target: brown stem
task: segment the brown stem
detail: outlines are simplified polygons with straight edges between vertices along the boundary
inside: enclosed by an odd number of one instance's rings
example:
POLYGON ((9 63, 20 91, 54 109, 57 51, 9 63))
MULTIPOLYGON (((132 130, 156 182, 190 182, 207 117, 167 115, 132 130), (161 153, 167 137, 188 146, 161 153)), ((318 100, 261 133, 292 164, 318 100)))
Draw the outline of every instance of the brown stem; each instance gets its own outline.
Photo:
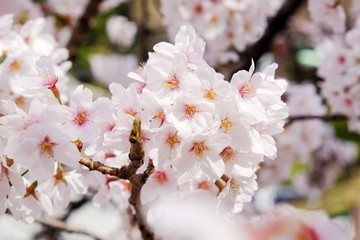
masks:
POLYGON ((272 43, 275 36, 282 30, 286 27, 286 24, 291 16, 297 11, 304 1, 305 0, 286 0, 283 6, 280 8, 275 16, 269 20, 268 25, 262 37, 242 52, 238 53, 240 57, 240 61, 235 63, 230 63, 219 67, 219 70, 224 73, 227 79, 239 70, 246 69, 250 68, 252 58, 256 62, 264 53, 268 51, 272 43))
POLYGON ((61 221, 55 219, 49 218, 40 218, 35 221, 45 226, 62 231, 71 233, 75 233, 85 235, 90 237, 93 239, 99 240, 104 239, 94 234, 82 229, 74 228, 61 221))
POLYGON ((102 163, 97 161, 93 161, 85 158, 80 159, 79 163, 85 166, 92 171, 98 171, 102 173, 117 177, 121 179, 126 179, 130 181, 131 185, 131 195, 129 199, 129 203, 134 207, 136 214, 139 229, 141 233, 144 240, 154 240, 154 235, 147 224, 144 217, 141 203, 140 198, 142 188, 145 183, 154 170, 154 166, 151 160, 149 160, 146 170, 143 173, 139 174, 136 173, 139 168, 143 165, 144 161, 144 150, 142 137, 141 130, 141 120, 136 118, 133 124, 133 128, 130 134, 129 140, 131 144, 129 155, 130 162, 129 165, 119 168, 111 167, 107 166, 102 163))
POLYGON ((324 115, 326 116, 320 115, 305 115, 289 117, 286 122, 285 126, 287 126, 296 121, 316 120, 329 121, 342 121, 350 119, 347 116, 339 114, 336 115, 324 115))
POLYGON ((357 205, 353 207, 350 211, 351 212, 352 220, 354 228, 355 236, 354 240, 360 240, 360 207, 358 203, 357 205))
POLYGON ((141 123, 140 119, 135 119, 133 124, 133 128, 130 135, 129 139, 131 146, 129 155, 130 163, 128 167, 132 174, 129 179, 131 186, 131 195, 129 200, 130 204, 134 207, 138 223, 138 226, 144 240, 154 240, 154 235, 147 224, 144 217, 143 212, 142 206, 140 198, 141 190, 147 179, 149 175, 153 172, 154 166, 150 160, 147 167, 144 173, 140 174, 136 174, 136 171, 143 165, 144 161, 144 153, 142 137, 141 132, 141 123))
POLYGON ((39 5, 39 6, 43 12, 52 16, 62 25, 67 26, 71 26, 72 22, 72 20, 70 16, 59 14, 56 10, 51 7, 45 2, 41 2, 37 4, 39 5))
POLYGON ((116 177, 120 179, 128 179, 131 174, 126 166, 120 168, 112 167, 107 166, 102 163, 98 161, 93 161, 82 157, 79 161, 79 163, 85 166, 91 171, 96 171, 116 177))
POLYGON ((84 11, 83 15, 82 15, 73 29, 70 40, 69 41, 67 45, 67 47, 69 51, 69 60, 73 61, 76 57, 79 46, 83 40, 84 36, 86 32, 89 28, 90 26, 90 22, 91 18, 97 14, 99 6, 102 1, 103 0, 90 0, 89 3, 84 11))

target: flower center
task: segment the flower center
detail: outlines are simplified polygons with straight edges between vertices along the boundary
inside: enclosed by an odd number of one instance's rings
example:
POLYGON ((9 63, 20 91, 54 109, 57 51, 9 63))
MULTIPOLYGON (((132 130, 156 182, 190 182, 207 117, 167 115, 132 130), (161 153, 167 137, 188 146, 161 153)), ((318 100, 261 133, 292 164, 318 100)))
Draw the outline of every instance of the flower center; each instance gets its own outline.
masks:
POLYGON ((166 88, 173 90, 174 89, 178 89, 179 87, 179 80, 176 75, 171 75, 171 76, 165 83, 166 88))
POLYGON ((221 125, 220 127, 225 131, 223 132, 228 133, 231 128, 233 125, 232 121, 231 121, 227 118, 226 118, 221 121, 221 125))
POLYGON ((195 5, 193 9, 194 13, 197 14, 201 14, 203 11, 204 10, 202 5, 199 3, 195 5))
POLYGON ((46 136, 40 145, 40 154, 43 155, 47 155, 49 157, 53 157, 54 154, 53 147, 55 144, 52 142, 51 142, 49 137, 47 136, 46 136))
POLYGON ((35 182, 33 182, 29 187, 29 184, 26 188, 26 192, 24 196, 24 198, 26 198, 30 196, 32 196, 37 200, 38 200, 37 193, 36 195, 36 190, 38 183, 36 180, 35 182))
POLYGON ((16 60, 12 62, 10 66, 11 71, 16 71, 20 69, 21 67, 21 65, 19 61, 16 60))
POLYGON ((214 25, 218 23, 218 17, 214 15, 209 19, 209 23, 212 25, 214 25))
POLYGON ((207 90, 204 95, 204 98, 210 101, 214 101, 215 100, 217 95, 213 89, 209 89, 211 90, 207 90))
POLYGON ((163 184, 166 182, 167 182, 167 174, 163 171, 156 171, 154 174, 155 179, 162 185, 163 184))
POLYGON ((87 119, 87 114, 85 111, 83 112, 78 113, 74 120, 77 125, 82 126, 86 121, 87 123, 88 117, 87 119))
POLYGON ((197 106, 191 105, 187 105, 186 103, 184 111, 186 117, 189 118, 193 118, 198 111, 196 107, 197 106))
POLYGON ((296 240, 318 240, 319 238, 315 230, 312 228, 308 226, 304 225, 304 227, 303 225, 298 233, 297 232, 296 240))
POLYGON ((233 194, 233 196, 235 196, 239 195, 240 191, 240 184, 236 182, 232 179, 230 181, 230 188, 233 194))
POLYGON ((203 181, 197 184, 199 185, 197 187, 198 189, 209 190, 211 189, 211 187, 208 181, 203 181))
POLYGON ((138 113, 134 110, 132 109, 125 109, 124 112, 126 114, 128 114, 132 116, 134 116, 138 113))
POLYGON ((208 148, 205 144, 204 141, 199 141, 201 142, 197 142, 193 143, 193 147, 191 149, 192 152, 197 156, 201 158, 205 156, 206 154, 206 150, 207 152, 208 148))
POLYGON ((254 95, 253 86, 252 84, 248 83, 244 84, 244 85, 240 87, 239 92, 240 94, 243 98, 248 97, 252 97, 254 95))
POLYGON ((232 160, 234 157, 235 153, 234 149, 233 149, 229 146, 228 146, 224 148, 220 154, 220 155, 225 162, 232 160))
POLYGON ((179 137, 178 139, 177 133, 170 133, 167 138, 166 142, 170 147, 170 149, 174 149, 176 145, 178 145, 180 142, 179 137))
POLYGON ((157 119, 160 120, 160 126, 164 123, 165 119, 165 115, 164 111, 159 111, 161 112, 156 113, 153 118, 153 119, 157 119))

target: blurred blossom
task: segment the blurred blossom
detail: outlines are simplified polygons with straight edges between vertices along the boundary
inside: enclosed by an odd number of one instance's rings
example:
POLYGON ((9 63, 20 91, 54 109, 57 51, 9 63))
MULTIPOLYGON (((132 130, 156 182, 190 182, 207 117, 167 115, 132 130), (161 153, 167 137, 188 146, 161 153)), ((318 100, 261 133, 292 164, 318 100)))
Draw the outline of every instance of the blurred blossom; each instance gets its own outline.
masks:
POLYGON ((346 231, 346 229, 336 221, 332 220, 324 211, 306 211, 285 205, 278 206, 272 211, 266 214, 255 217, 250 221, 248 229, 252 236, 248 239, 255 240, 267 240, 274 239, 278 240, 282 239, 291 240, 297 240, 301 239, 312 240, 350 240, 353 235, 352 231, 346 231))
MULTIPOLYGON (((278 149, 277 159, 270 161, 266 161, 260 170, 259 179, 262 185, 268 185, 272 183, 278 183, 286 179, 290 176, 294 162, 297 161, 308 163, 307 162, 311 161, 312 153, 314 151, 320 147, 324 138, 331 130, 323 121, 314 119, 316 120, 300 121, 294 122, 287 126, 284 132, 275 136, 278 149)), ((316 92, 315 86, 307 82, 306 84, 296 85, 291 84, 286 92, 286 101, 288 105, 290 117, 292 116, 307 115, 324 115, 326 111, 325 107, 322 103, 320 96, 316 92)))
POLYGON ((64 16, 67 16, 73 19, 76 19, 81 16, 83 12, 89 1, 90 0, 79 0, 75 1, 71 0, 48 0, 47 3, 53 10, 60 14, 64 16))
POLYGON ((346 18, 345 11, 339 0, 310 0, 308 4, 308 8, 310 13, 310 15, 314 22, 321 24, 330 29, 336 33, 343 33, 345 30, 345 22, 346 18))
POLYGON ((98 80, 106 85, 108 85, 113 82, 120 83, 125 87, 129 87, 128 86, 135 81, 126 76, 129 72, 137 70, 138 61, 135 55, 115 55, 117 54, 107 55, 95 54, 90 57, 90 64, 92 73, 97 81, 98 80))
POLYGON ((357 155, 358 150, 356 144, 350 142, 337 139, 332 136, 327 136, 324 140, 321 147, 313 154, 313 161, 310 162, 308 166, 308 171, 300 173, 297 177, 296 175, 294 186, 296 191, 303 196, 310 196, 318 193, 332 186, 345 166, 354 161, 357 155))
POLYGON ((106 24, 106 31, 109 38, 112 43, 117 45, 121 47, 129 47, 134 41, 137 30, 137 25, 133 22, 129 21, 126 17, 122 16, 113 16, 108 19, 108 20, 106 24))
POLYGON ((130 0, 104 0, 100 5, 100 11, 105 12, 109 11, 121 4, 124 3, 128 2, 130 0))
POLYGON ((217 1, 211 0, 173 0, 175 1, 161 0, 161 11, 163 15, 163 22, 167 29, 170 40, 174 37, 179 27, 184 24, 191 24, 195 29, 199 35, 207 41, 205 58, 210 65, 224 64, 230 61, 237 61, 238 57, 235 48, 238 52, 244 50, 247 45, 252 43, 261 37, 267 24, 267 19, 275 14, 277 9, 281 6, 283 0, 271 0, 259 2, 259 1, 244 0, 240 1, 232 0, 217 1))
POLYGON ((31 0, 1 0, 0 16, 1 15, 3 15, 7 13, 11 13, 15 15, 16 19, 23 21, 24 21, 38 17, 39 17, 43 14, 42 13, 40 9, 37 4, 36 4, 31 0))

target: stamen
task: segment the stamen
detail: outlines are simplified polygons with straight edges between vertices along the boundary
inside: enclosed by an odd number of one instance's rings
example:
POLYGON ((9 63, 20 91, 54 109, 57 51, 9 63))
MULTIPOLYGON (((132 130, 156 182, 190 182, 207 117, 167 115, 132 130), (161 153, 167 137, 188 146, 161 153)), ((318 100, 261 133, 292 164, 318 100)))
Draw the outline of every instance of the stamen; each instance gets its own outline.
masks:
POLYGON ((197 142, 193 143, 193 148, 192 146, 191 150, 194 154, 200 158, 204 157, 206 154, 206 150, 207 152, 208 148, 203 141, 199 141, 201 142, 197 142))
POLYGON ((78 113, 74 120, 75 121, 77 125, 82 126, 86 121, 87 123, 88 118, 87 120, 87 114, 85 111, 83 112, 78 113))
POLYGON ((186 117, 189 118, 193 118, 198 111, 196 107, 197 106, 191 105, 187 105, 186 103, 184 111, 186 117))
POLYGON ((174 149, 180 142, 179 137, 178 139, 177 133, 169 133, 168 137, 167 138, 166 142, 170 147, 170 149, 174 149))

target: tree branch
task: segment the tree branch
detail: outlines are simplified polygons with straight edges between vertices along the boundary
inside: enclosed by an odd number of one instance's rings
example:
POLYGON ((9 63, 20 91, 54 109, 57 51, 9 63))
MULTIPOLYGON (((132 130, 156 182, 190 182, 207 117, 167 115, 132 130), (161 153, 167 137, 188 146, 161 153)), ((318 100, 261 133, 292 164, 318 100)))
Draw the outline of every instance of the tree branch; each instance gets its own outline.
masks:
POLYGON ((90 0, 89 3, 84 11, 83 15, 82 15, 73 29, 70 40, 69 41, 67 45, 67 49, 69 50, 69 60, 74 61, 75 57, 76 59, 77 50, 82 41, 87 30, 90 26, 90 22, 91 18, 92 17, 97 14, 99 6, 102 1, 103 0, 90 0))
POLYGON ((63 25, 67 25, 71 26, 72 22, 72 19, 68 16, 60 14, 57 12, 45 2, 38 2, 38 4, 40 8, 43 12, 52 16, 63 25))
MULTIPOLYGON (((45 240, 49 239, 59 239, 59 235, 60 231, 58 228, 53 228, 53 226, 47 225, 45 226, 44 224, 44 229, 36 234, 34 237, 36 239, 41 239, 45 240)), ((85 197, 84 197, 78 201, 74 202, 70 202, 69 206, 66 208, 68 209, 64 215, 58 220, 56 221, 65 222, 73 212, 74 211, 82 206, 87 202, 89 201, 89 198, 85 197)))
POLYGON ((145 183, 154 170, 154 166, 151 160, 149 160, 146 170, 143 173, 139 174, 136 173, 139 168, 144 164, 144 152, 143 141, 141 131, 141 123, 140 119, 136 118, 133 123, 133 127, 131 132, 129 138, 131 145, 129 156, 130 163, 126 166, 119 168, 111 167, 107 166, 100 162, 96 161, 89 160, 85 158, 80 159, 79 163, 87 167, 91 171, 98 171, 104 174, 106 174, 123 179, 129 180, 131 184, 131 195, 129 199, 129 203, 134 207, 136 214, 138 226, 144 240, 154 240, 154 235, 147 224, 144 218, 143 213, 142 206, 140 198, 142 188, 145 183))
POLYGON ((286 123, 285 126, 287 126, 296 121, 316 120, 329 121, 342 121, 350 119, 345 115, 338 114, 336 115, 324 115, 326 116, 320 115, 303 115, 290 117, 288 118, 286 123))
POLYGON ((124 179, 127 180, 131 174, 129 172, 126 166, 120 168, 112 167, 107 166, 102 163, 98 161, 93 161, 82 157, 79 161, 79 163, 85 166, 91 171, 96 171, 116 177, 120 179, 124 179))
POLYGON ((239 70, 246 69, 250 68, 252 58, 256 62, 264 53, 268 51, 272 43, 274 38, 279 32, 285 28, 288 21, 293 14, 297 11, 304 1, 305 0, 286 0, 275 16, 269 20, 268 25, 262 37, 257 41, 242 52, 238 53, 240 57, 240 61, 235 63, 230 63, 219 67, 219 70, 224 73, 227 79, 239 70))
POLYGON ((136 214, 138 225, 144 240, 154 240, 154 235, 147 224, 144 218, 143 213, 142 206, 140 198, 142 186, 146 183, 147 177, 144 178, 143 175, 148 176, 153 172, 154 166, 150 160, 147 167, 147 168, 143 174, 136 174, 136 171, 143 165, 144 161, 144 153, 142 136, 141 131, 141 123, 140 119, 135 119, 133 124, 133 128, 130 135, 129 140, 131 144, 131 147, 129 155, 130 163, 128 167, 133 174, 130 176, 129 180, 131 184, 131 195, 129 200, 130 204, 134 207, 136 214))
POLYGON ((66 232, 71 233, 73 233, 85 235, 97 240, 101 240, 104 239, 94 234, 84 230, 76 228, 74 228, 61 221, 55 219, 49 218, 40 218, 35 221, 41 224, 50 228, 55 229, 66 232))

